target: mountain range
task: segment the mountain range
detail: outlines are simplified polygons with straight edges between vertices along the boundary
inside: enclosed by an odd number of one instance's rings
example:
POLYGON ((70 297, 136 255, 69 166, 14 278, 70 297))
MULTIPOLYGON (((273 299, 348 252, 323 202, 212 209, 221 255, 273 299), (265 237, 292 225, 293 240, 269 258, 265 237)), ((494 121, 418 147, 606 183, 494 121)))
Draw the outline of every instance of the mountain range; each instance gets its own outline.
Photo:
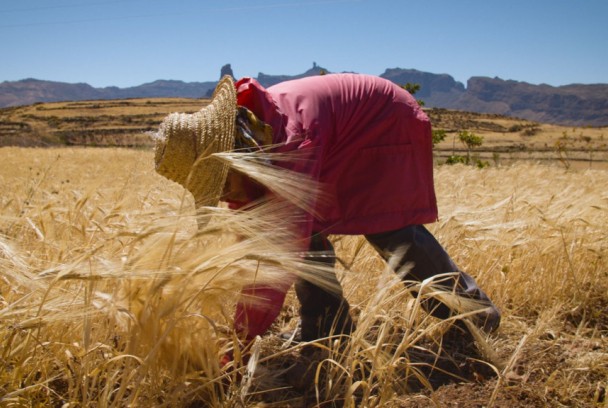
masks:
MULTIPOLYGON (((472 112, 500 114, 538 122, 572 126, 608 126, 608 84, 574 84, 556 87, 544 84, 537 85, 524 82, 477 76, 469 79, 466 86, 449 75, 424 72, 413 69, 392 68, 379 75, 399 85, 418 84, 421 88, 415 93, 416 98, 423 101, 426 107, 441 108, 472 112)), ((35 79, 25 79, 17 81, 7 81, 0 83, 0 107, 20 106, 41 102, 138 98, 173 97, 198 98, 210 96, 218 81, 196 82, 185 82, 177 80, 160 80, 128 88, 111 87, 97 88, 85 83, 76 84, 35 79)), ((283 81, 330 72, 313 62, 313 67, 298 75, 268 75, 260 72, 256 78, 265 88, 283 81)), ((221 70, 222 74, 233 73, 228 63, 221 70)))

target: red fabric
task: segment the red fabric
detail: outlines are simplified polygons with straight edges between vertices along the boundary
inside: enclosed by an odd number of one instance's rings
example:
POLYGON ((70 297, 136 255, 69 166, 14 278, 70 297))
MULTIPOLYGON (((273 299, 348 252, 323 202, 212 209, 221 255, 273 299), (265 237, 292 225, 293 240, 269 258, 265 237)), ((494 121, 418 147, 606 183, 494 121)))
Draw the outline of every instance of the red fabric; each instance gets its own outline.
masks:
MULTIPOLYGON (((397 229, 408 225, 434 222, 438 218, 433 178, 431 122, 409 93, 388 80, 373 76, 353 74, 330 74, 283 82, 265 90, 254 78, 243 78, 237 82, 237 103, 248 108, 261 119, 273 127, 273 143, 285 143, 279 150, 300 152, 305 160, 283 165, 292 170, 307 174, 327 187, 328 203, 319 201, 317 210, 320 215, 316 220, 309 214, 300 229, 303 239, 313 231, 322 231, 327 234, 371 234, 397 229)), ((285 292, 264 288, 263 293, 268 302, 265 310, 239 305, 234 326, 249 337, 264 333, 279 313, 285 292)))
POLYGON ((272 324, 278 316, 281 310, 289 285, 283 288, 274 288, 266 286, 251 285, 244 288, 241 295, 245 298, 237 304, 234 327, 237 332, 245 337, 246 343, 252 340, 258 335, 262 335, 272 324))
POLYGON ((300 151, 310 161, 301 161, 289 166, 292 170, 306 173, 327 186, 329 195, 332 199, 329 204, 317 209, 321 215, 318 219, 309 218, 310 230, 323 231, 329 234, 359 234, 376 233, 399 228, 408 225, 429 223, 438 219, 433 179, 431 122, 409 93, 391 82, 375 76, 352 74, 331 74, 287 81, 265 89, 253 78, 244 78, 237 82, 237 102, 253 111, 258 117, 271 125, 274 131, 274 143, 285 143, 283 151, 300 151))

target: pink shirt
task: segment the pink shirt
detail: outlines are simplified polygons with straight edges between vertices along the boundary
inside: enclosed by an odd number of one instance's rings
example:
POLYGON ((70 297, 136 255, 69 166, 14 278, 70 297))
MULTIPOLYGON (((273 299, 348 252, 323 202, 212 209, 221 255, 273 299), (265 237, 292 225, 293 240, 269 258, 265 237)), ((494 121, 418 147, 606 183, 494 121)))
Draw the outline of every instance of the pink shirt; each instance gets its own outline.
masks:
POLYGON ((262 120, 271 125, 274 131, 274 143, 286 143, 284 150, 298 150, 309 160, 308 164, 292 166, 293 170, 306 173, 327 186, 329 202, 324 205, 320 203, 317 210, 321 217, 314 219, 310 216, 310 230, 336 234, 366 234, 393 230, 407 225, 434 222, 437 218, 436 198, 434 194, 431 126, 428 118, 410 94, 390 81, 374 76, 355 74, 330 74, 283 82, 265 90, 254 78, 244 78, 237 82, 238 104, 249 108, 262 120))
MULTIPOLYGON (((329 74, 284 82, 265 89, 253 78, 243 78, 237 82, 237 103, 248 108, 261 119, 273 127, 273 143, 284 143, 281 151, 298 151, 306 160, 285 166, 293 170, 306 174, 326 186, 328 201, 317 201, 316 218, 309 214, 300 229, 304 243, 313 231, 328 234, 369 234, 393 230, 409 225, 433 222, 438 218, 433 179, 432 146, 431 126, 428 118, 410 94, 390 81, 374 76, 354 74, 329 74)), ((243 293, 267 299, 264 307, 238 304, 235 319, 235 328, 250 339, 265 332, 279 314, 289 284, 285 288, 247 287, 243 293)))

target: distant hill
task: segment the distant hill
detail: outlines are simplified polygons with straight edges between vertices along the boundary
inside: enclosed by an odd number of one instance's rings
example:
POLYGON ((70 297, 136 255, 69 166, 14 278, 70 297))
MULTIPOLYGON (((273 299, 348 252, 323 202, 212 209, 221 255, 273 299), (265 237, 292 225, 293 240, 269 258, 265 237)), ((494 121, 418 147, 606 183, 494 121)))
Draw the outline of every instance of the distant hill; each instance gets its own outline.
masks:
MULTIPOLYGON (((468 80, 466 87, 448 74, 436 74, 410 69, 392 68, 379 75, 400 85, 415 83, 422 87, 415 97, 424 101, 426 107, 433 107, 480 113, 500 114, 539 122, 573 126, 608 126, 608 84, 593 84, 589 85, 575 84, 557 87, 544 84, 538 85, 497 78, 473 77, 468 80)), ((187 82, 172 80, 160 80, 129 88, 108 87, 96 88, 84 83, 73 84, 32 79, 0 83, 0 107, 27 105, 40 102, 174 97, 201 98, 210 96, 217 82, 187 82)), ((330 71, 313 63, 313 67, 300 75, 268 75, 260 72, 256 78, 263 86, 268 87, 287 80, 320 74, 330 71)), ((229 63, 221 69, 230 69, 229 63)))
POLYGON ((301 74, 292 76, 284 75, 267 75, 261 72, 260 72, 256 78, 260 84, 266 88, 284 81, 319 75, 323 73, 329 73, 328 70, 319 66, 315 63, 313 63, 313 67, 301 74))
POLYGON ((461 99, 454 101, 452 107, 458 106, 458 109, 467 110, 483 113, 496 113, 523 118, 544 123, 554 123, 578 126, 608 126, 608 84, 598 84, 590 85, 576 84, 557 87, 546 85, 534 85, 523 82, 507 81, 496 78, 472 77, 468 82, 466 92, 461 99))
POLYGON ((186 82, 174 80, 159 80, 133 87, 123 88, 114 87, 96 88, 84 83, 73 84, 60 82, 46 81, 35 79, 24 79, 24 80, 9 82, 7 81, 0 83, 0 107, 20 106, 43 102, 79 101, 86 100, 106 100, 155 97, 175 97, 198 98, 205 97, 213 91, 217 82, 186 82))
POLYGON ((472 112, 497 114, 521 118, 537 122, 576 126, 608 126, 608 84, 582 85, 578 84, 556 87, 544 84, 538 85, 497 78, 473 77, 468 80, 466 88, 447 74, 436 74, 396 68, 386 70, 381 76, 398 84, 413 83, 421 84, 421 88, 416 97, 423 100, 428 107, 444 108, 472 112))

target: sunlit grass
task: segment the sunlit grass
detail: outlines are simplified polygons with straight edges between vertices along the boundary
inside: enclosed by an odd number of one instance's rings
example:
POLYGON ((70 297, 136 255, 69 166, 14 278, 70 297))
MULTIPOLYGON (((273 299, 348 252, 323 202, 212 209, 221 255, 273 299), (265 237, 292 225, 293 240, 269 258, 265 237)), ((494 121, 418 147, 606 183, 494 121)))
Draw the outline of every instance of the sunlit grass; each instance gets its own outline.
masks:
MULTIPOLYGON (((241 286, 255 280, 281 285, 287 271, 323 281, 325 270, 305 263, 289 242, 288 216, 282 203, 270 202, 256 211, 234 216, 219 208, 207 230, 197 231, 191 198, 178 186, 155 174, 151 152, 113 149, 28 149, 6 148, 0 149, 0 180, 5 189, 0 201, 0 403, 9 406, 63 405, 70 406, 187 406, 196 401, 212 406, 247 405, 284 395, 283 364, 298 350, 269 335, 255 343, 249 368, 240 365, 240 345, 230 329, 234 305, 241 286), (219 365, 220 356, 234 348, 237 372, 224 371, 219 365)), ((517 374, 519 382, 534 381, 544 399, 552 389, 568 390, 561 400, 583 405, 601 400, 602 374, 608 375, 605 314, 608 289, 605 232, 608 226, 608 173, 601 171, 575 172, 536 164, 479 170, 462 166, 440 166, 435 176, 441 219, 428 227, 463 269, 471 273, 504 313, 504 324, 498 336, 479 340, 489 367, 499 374, 487 399, 495 400, 517 374), (528 351, 549 339, 555 343, 567 338, 601 345, 571 356, 559 367, 539 378, 538 367, 522 365, 528 351)), ((386 406, 413 392, 412 383, 429 386, 424 367, 411 363, 412 350, 425 347, 447 329, 446 323, 430 318, 370 247, 358 237, 333 237, 340 261, 338 273, 359 326, 347 342, 321 342, 317 346, 324 358, 311 377, 315 401, 342 401, 348 406, 364 400, 367 406, 386 406)), ((291 293, 273 332, 295 325, 298 304, 291 293)), ((302 396, 292 394, 295 407, 302 396)))

